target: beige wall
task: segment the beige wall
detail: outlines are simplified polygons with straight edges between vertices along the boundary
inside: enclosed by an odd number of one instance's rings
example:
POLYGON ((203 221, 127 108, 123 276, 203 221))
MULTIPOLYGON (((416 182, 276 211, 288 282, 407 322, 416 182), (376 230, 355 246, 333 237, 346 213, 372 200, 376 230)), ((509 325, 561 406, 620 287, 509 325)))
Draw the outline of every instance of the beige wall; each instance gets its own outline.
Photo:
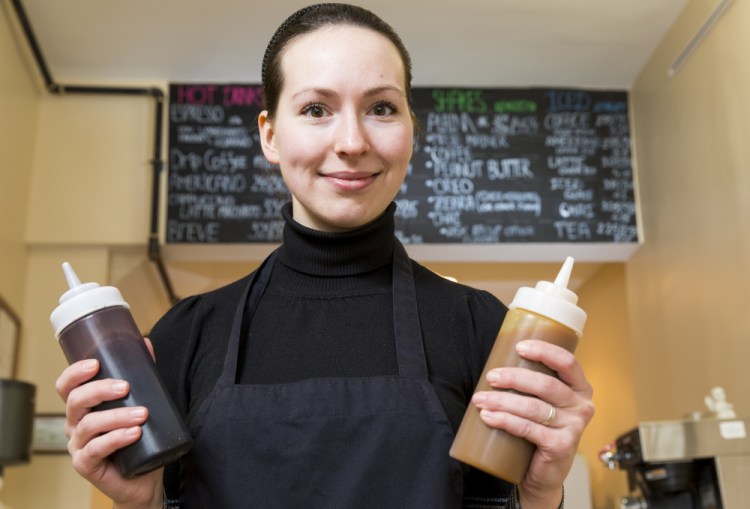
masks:
MULTIPOLYGON (((19 39, 7 7, 9 3, 3 2, 0 6, 0 203, 0 294, 22 318, 21 356, 18 377, 36 383, 41 396, 47 392, 40 386, 35 372, 24 368, 24 347, 28 344, 27 333, 37 325, 24 313, 28 294, 26 276, 29 267, 24 229, 27 217, 37 128, 40 92, 33 68, 29 66, 23 42, 19 39)), ((5 487, 0 494, 0 500, 14 509, 29 509, 39 507, 60 507, 58 500, 70 500, 73 505, 66 507, 86 507, 76 503, 86 500, 89 490, 81 483, 64 474, 66 458, 53 456, 35 456, 32 464, 5 469, 5 487), (44 490, 39 489, 39 479, 45 479, 44 490)))
POLYGON ((26 262, 24 231, 27 204, 30 190, 30 181, 39 95, 32 77, 33 69, 28 68, 22 56, 22 47, 7 23, 7 3, 0 4, 0 113, 0 180, 0 255, 0 294, 19 314, 24 293, 24 277, 26 262))
MULTIPOLYGON (((85 279, 107 283, 114 277, 123 277, 136 249, 141 263, 145 257, 150 201, 153 110, 152 100, 140 97, 54 96, 42 91, 37 72, 11 10, 5 1, 0 7, 0 190, 0 293, 23 319, 18 376, 37 385, 37 413, 63 412, 64 407, 54 389, 54 381, 66 364, 49 325, 49 315, 65 286, 59 263, 68 259, 85 279)), ((6 469, 0 501, 13 509, 84 509, 92 506, 92 488, 74 472, 66 455, 34 455, 30 464, 6 469), (44 489, 40 489, 40 479, 44 479, 44 489)), ((154 299, 142 298, 144 302, 163 302, 163 296, 157 291, 154 299)))
POLYGON ((146 242, 149 224, 151 168, 149 162, 152 152, 153 128, 153 100, 147 97, 96 95, 58 95, 44 94, 40 101, 36 148, 26 231, 26 240, 33 245, 66 244, 105 244, 109 245, 142 244, 146 242))
POLYGON ((588 317, 584 333, 577 351, 577 356, 594 390, 595 415, 584 434, 578 450, 585 456, 591 479, 593 508, 598 509, 619 509, 619 498, 627 493, 626 476, 621 470, 609 471, 599 459, 599 452, 619 435, 633 427, 637 421, 633 379, 634 367, 627 318, 625 275, 625 264, 606 264, 595 274, 579 292, 579 304, 587 311, 588 317))
POLYGON ((747 389, 747 361, 750 357, 750 146, 750 29, 750 2, 735 0, 674 77, 668 77, 666 71, 718 2, 711 0, 692 0, 655 53, 633 87, 632 98, 635 115, 635 143, 637 150, 637 171, 645 244, 626 265, 632 343, 635 357, 636 404, 639 420, 672 419, 703 408, 703 398, 713 385, 722 385, 741 416, 750 416, 750 393, 747 389))

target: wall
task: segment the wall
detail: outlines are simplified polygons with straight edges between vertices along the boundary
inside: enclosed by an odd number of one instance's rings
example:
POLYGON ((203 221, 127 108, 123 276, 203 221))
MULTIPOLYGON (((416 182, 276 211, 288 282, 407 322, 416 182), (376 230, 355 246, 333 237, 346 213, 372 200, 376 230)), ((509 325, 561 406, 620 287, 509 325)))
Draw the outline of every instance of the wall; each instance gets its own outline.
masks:
POLYGON ((741 416, 750 417, 750 393, 747 389, 747 361, 750 357, 750 164, 750 60, 746 57, 750 42, 750 2, 734 1, 676 75, 670 78, 665 72, 718 2, 711 0, 692 0, 648 62, 634 86, 632 93, 638 182, 645 244, 628 263, 626 271, 631 334, 635 360, 636 403, 639 420, 677 419, 692 411, 704 409, 703 398, 714 385, 722 385, 741 416))
MULTIPOLYGON (((149 140, 152 112, 148 98, 54 96, 46 95, 39 102, 39 118, 26 232, 27 259, 24 284, 25 296, 21 312, 26 324, 21 352, 21 373, 38 385, 37 412, 62 413, 65 407, 54 389, 55 380, 67 364, 54 339, 48 317, 66 286, 59 264, 69 260, 83 281, 110 283, 115 275, 127 271, 136 250, 140 261, 145 260, 150 196, 149 140)), ((30 467, 18 468, 12 483, 10 474, 6 500, 14 508, 54 507, 58 509, 78 509, 89 507, 93 489, 73 471, 68 456, 49 457, 34 456, 30 467), (57 480, 44 490, 34 489, 41 477, 57 480)), ((148 297, 153 284, 139 289, 139 294, 124 291, 125 298, 133 302, 154 302, 148 297)), ((165 307, 154 307, 154 312, 165 311, 165 307)))
MULTIPOLYGON (((41 385, 36 372, 24 366, 27 350, 29 331, 35 327, 35 322, 25 312, 30 293, 27 288, 26 274, 29 267, 24 229, 28 215, 28 205, 36 144, 36 134, 41 91, 33 68, 29 64, 24 43, 17 35, 14 19, 8 11, 8 2, 3 2, 0 6, 0 113, 0 215, 3 219, 0 223, 0 294, 22 318, 21 355, 18 378, 36 383, 40 396, 55 391, 41 385)), ((80 509, 87 502, 89 489, 71 474, 67 458, 52 456, 34 456, 31 464, 5 469, 5 486, 0 495, 0 500, 14 509, 32 509, 40 507, 80 509), (39 490, 39 479, 45 479, 44 490, 39 490), (67 500, 71 505, 66 506, 59 500, 67 500)), ((48 333, 44 345, 52 345, 48 333)))
POLYGON ((619 497, 628 493, 626 474, 619 470, 609 471, 599 459, 599 452, 621 434, 634 427, 637 422, 635 394, 633 380, 634 367, 628 323, 624 264, 605 264, 579 291, 579 303, 587 311, 588 317, 584 333, 577 351, 577 356, 594 390, 593 400, 597 411, 582 438, 579 450, 585 457, 591 479, 593 508, 598 509, 619 509, 619 497))
MULTIPOLYGON (((19 37, 14 16, 9 12, 8 3, 4 2, 0 6, 0 118, 0 217, 4 218, 0 223, 0 294, 22 318, 21 356, 18 377, 36 384, 41 401, 54 389, 41 383, 36 374, 47 369, 28 369, 24 362, 28 357, 29 332, 37 325, 26 313, 29 292, 27 288, 28 251, 25 239, 25 229, 31 185, 41 92, 23 40, 19 37)), ((9 507, 20 509, 43 507, 63 507, 59 500, 67 500, 69 509, 85 507, 90 491, 71 471, 67 457, 35 455, 30 464, 8 468, 5 472, 5 485, 0 498, 9 507), (38 490, 40 477, 45 479, 45 490, 38 490)), ((53 345, 48 332, 44 344, 49 351, 53 345)), ((37 401, 37 411, 46 411, 37 401)))
POLYGON ((30 190, 30 180, 34 142, 34 134, 37 124, 37 107, 39 93, 32 74, 33 69, 28 68, 22 56, 22 47, 13 30, 9 30, 8 7, 4 1, 0 6, 0 112, 0 208, 0 241, 0 294, 19 315, 24 293, 25 254, 24 237, 24 227, 26 215, 26 206, 30 190))
POLYGON ((26 238, 31 245, 58 244, 93 244, 124 245, 145 243, 149 226, 151 168, 149 162, 152 153, 153 125, 153 98, 101 95, 55 95, 45 94, 40 101, 35 160, 30 198, 26 238))
MULTIPOLYGON (((144 97, 58 96, 45 92, 39 83, 39 75, 7 1, 0 6, 0 201, 0 277, 0 293, 23 319, 18 376, 37 385, 37 413, 63 413, 64 406, 53 385, 66 363, 49 326, 49 315, 65 286, 59 263, 67 259, 77 268, 82 279, 106 283, 125 274, 145 259, 149 215, 153 126, 153 100, 144 97)), ((36 455, 29 464, 6 469, 0 501, 15 509, 80 509, 90 507, 93 495, 90 485, 75 473, 66 455, 36 455), (39 489, 39 479, 45 479, 44 489, 39 489)), ((138 295, 143 303, 161 303, 150 308, 154 314, 166 309, 163 295, 156 290, 153 299, 144 294, 159 286, 152 282, 138 295)), ((126 298, 137 300, 131 289, 126 298)))

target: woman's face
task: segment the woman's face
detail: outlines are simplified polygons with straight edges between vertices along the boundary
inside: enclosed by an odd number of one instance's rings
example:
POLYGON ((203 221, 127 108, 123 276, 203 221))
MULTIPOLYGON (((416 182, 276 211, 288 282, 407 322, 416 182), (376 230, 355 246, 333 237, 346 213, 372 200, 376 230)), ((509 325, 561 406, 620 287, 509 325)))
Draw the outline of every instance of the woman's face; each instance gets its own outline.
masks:
POLYGON ((369 29, 347 25, 323 27, 291 41, 281 58, 283 84, 275 117, 271 120, 264 111, 259 118, 263 151, 268 160, 280 165, 282 175, 293 197, 293 214, 296 221, 308 227, 323 231, 344 231, 364 225, 377 218, 394 198, 403 182, 412 153, 414 127, 405 93, 404 68, 397 49, 387 38, 369 29))

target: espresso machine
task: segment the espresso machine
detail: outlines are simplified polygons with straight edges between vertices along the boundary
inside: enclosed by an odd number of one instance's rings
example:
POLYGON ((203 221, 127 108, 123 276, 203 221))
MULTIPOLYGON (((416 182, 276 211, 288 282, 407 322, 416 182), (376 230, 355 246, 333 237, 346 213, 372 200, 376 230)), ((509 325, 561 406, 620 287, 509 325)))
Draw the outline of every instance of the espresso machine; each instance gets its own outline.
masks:
POLYGON ((721 420, 707 419, 643 422, 633 429, 621 435, 601 453, 601 458, 611 470, 618 466, 627 473, 630 494, 622 497, 620 509, 750 509, 750 420, 743 419, 721 420))

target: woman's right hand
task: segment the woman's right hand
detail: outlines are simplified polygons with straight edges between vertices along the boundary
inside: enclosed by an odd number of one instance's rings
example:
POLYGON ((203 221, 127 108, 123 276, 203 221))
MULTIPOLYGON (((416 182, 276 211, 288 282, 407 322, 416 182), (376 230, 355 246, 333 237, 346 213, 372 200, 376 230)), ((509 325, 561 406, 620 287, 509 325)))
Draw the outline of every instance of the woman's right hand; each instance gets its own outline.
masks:
POLYGON ((56 382, 56 390, 66 404, 66 421, 65 432, 69 440, 68 447, 74 469, 83 477, 114 501, 114 507, 118 509, 162 508, 162 482, 163 468, 129 479, 123 477, 108 458, 111 453, 135 442, 141 437, 141 426, 147 419, 147 409, 143 407, 124 407, 93 412, 94 407, 104 402, 125 397, 130 389, 126 381, 109 379, 91 381, 100 368, 97 360, 89 359, 74 363, 64 370, 56 382))

